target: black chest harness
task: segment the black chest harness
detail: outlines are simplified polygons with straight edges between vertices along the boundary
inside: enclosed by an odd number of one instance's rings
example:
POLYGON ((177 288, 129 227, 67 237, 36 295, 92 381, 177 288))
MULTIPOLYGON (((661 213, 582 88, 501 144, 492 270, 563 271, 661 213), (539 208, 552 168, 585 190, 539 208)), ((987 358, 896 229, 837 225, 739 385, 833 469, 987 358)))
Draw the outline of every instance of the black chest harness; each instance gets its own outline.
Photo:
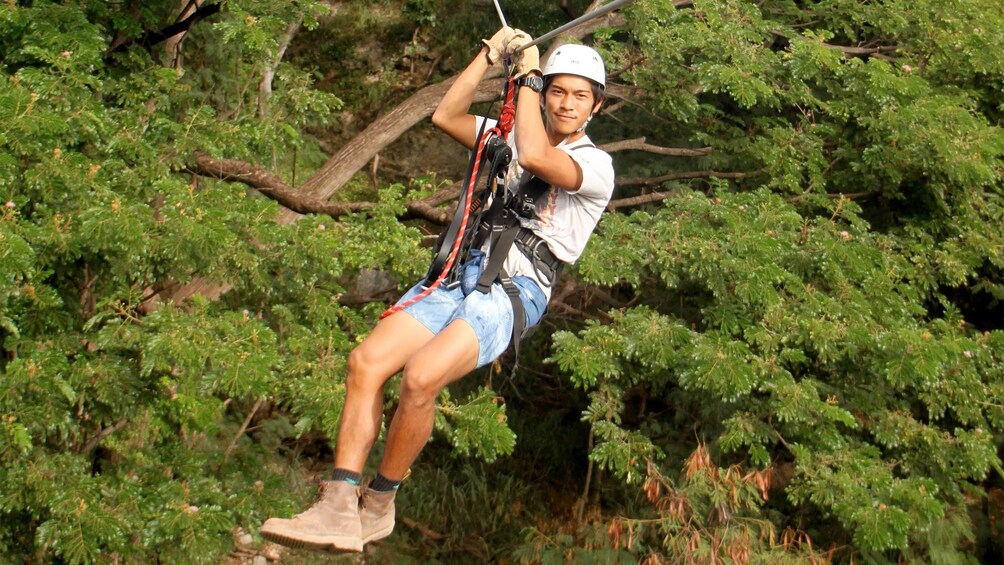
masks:
MULTIPOLYGON (((477 282, 476 290, 487 294, 495 282, 499 283, 510 299, 514 315, 512 342, 517 354, 520 340, 532 333, 532 328, 526 328, 526 316, 519 290, 502 265, 514 245, 529 259, 541 284, 553 286, 564 265, 552 252, 545 241, 523 225, 525 220, 539 220, 537 210, 546 203, 551 187, 546 182, 525 171, 514 193, 507 189, 505 180, 507 171, 512 161, 512 150, 506 141, 514 121, 513 82, 510 78, 506 86, 505 101, 496 127, 485 131, 484 125, 478 135, 479 143, 468 164, 463 188, 451 223, 440 235, 433 249, 433 259, 423 285, 423 292, 407 301, 388 308, 380 317, 385 317, 425 297, 441 284, 451 288, 460 284, 461 266, 469 259, 471 250, 483 248, 487 242, 489 253, 485 267, 477 282), (485 160, 488 164, 486 176, 482 164, 485 160), (483 176, 483 188, 475 188, 483 176)), ((571 148, 593 147, 589 142, 571 148)))

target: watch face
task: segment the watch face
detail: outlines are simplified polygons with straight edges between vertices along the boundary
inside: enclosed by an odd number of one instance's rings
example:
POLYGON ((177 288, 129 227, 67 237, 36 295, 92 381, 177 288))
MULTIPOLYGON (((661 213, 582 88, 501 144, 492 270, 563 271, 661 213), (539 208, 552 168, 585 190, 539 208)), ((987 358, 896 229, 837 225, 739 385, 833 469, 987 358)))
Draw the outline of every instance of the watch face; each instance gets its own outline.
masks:
POLYGON ((536 92, 540 93, 543 89, 543 78, 535 75, 533 75, 523 77, 518 81, 519 85, 527 86, 536 92))

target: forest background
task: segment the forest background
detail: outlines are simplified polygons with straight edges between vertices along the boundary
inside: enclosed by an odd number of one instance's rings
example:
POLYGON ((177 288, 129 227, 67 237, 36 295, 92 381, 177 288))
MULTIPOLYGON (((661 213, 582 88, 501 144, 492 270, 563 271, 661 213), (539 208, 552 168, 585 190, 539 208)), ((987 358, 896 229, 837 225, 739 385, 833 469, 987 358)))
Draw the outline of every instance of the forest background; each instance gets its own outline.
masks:
MULTIPOLYGON (((441 395, 434 437, 400 492, 395 536, 366 550, 365 562, 721 562, 990 563, 1004 557, 1001 445, 1004 440, 1004 93, 1004 24, 998 0, 760 0, 638 0, 563 37, 593 45, 607 58, 610 99, 589 134, 614 157, 618 178, 613 200, 583 258, 563 275, 541 330, 522 346, 517 370, 511 353, 441 395)), ((7 1, 0 9, 0 561, 11 563, 219 562, 275 553, 255 535, 264 518, 300 511, 314 496, 317 477, 327 472, 344 390, 346 356, 401 290, 426 272, 431 242, 450 216, 467 155, 426 119, 453 77, 500 24, 492 2, 446 0, 7 1)), ((538 36, 600 4, 575 0, 502 0, 508 23, 538 36)), ((497 76, 479 94, 478 110, 491 112, 502 82, 497 76)), ((287 551, 281 560, 315 559, 287 551)))

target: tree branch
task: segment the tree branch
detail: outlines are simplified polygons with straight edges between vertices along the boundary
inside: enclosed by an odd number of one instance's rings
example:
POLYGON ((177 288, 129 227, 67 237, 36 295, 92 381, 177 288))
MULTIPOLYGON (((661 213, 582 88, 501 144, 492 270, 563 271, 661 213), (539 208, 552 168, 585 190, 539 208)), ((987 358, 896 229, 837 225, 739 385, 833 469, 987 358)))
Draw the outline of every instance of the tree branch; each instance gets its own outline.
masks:
POLYGON ((730 179, 739 179, 744 178, 749 174, 744 172, 691 171, 690 171, 688 172, 672 173, 656 177, 626 177, 616 179, 615 184, 619 186, 649 186, 661 184, 668 181, 701 178, 708 177, 730 179))
POLYGON ((240 428, 224 452, 220 466, 222 467, 226 462, 230 455, 236 447, 237 443, 247 430, 250 423, 254 416, 261 406, 264 400, 259 398, 254 404, 244 420, 240 428))
POLYGON ((76 451, 79 453, 88 453, 97 447, 100 442, 105 438, 125 426, 128 421, 123 418, 112 425, 103 429, 96 435, 90 439, 76 451))
MULTIPOLYGON (((139 41, 144 47, 152 47, 190 29, 196 23, 217 13, 221 10, 221 5, 217 3, 198 7, 191 15, 160 30, 147 30, 139 41)), ((109 48, 108 53, 122 51, 136 42, 132 39, 127 39, 120 42, 113 43, 109 48)))
MULTIPOLYGON (((887 61, 895 61, 895 59, 884 53, 895 51, 899 48, 895 46, 855 47, 838 45, 825 42, 820 42, 821 46, 841 51, 846 58, 857 57, 871 57, 887 61)), ((792 38, 778 30, 773 30, 771 33, 776 36, 790 40, 792 38)))
MULTIPOLYGON (((432 114, 442 97, 456 79, 456 75, 446 81, 423 88, 386 114, 378 118, 350 142, 346 144, 337 152, 302 186, 302 190, 315 199, 327 200, 379 152, 419 122, 432 114)), ((494 71, 491 77, 480 84, 474 102, 485 102, 494 99, 501 91, 501 82, 498 71, 494 71)), ((287 217, 283 223, 293 221, 296 217, 287 217)))
POLYGON ((639 150, 661 155, 670 156, 687 156, 694 157, 707 155, 713 152, 713 147, 706 147, 694 149, 690 148, 671 148, 652 145, 647 143, 645 136, 632 139, 619 141, 601 145, 600 149, 610 153, 626 150, 639 150))
POLYGON ((272 82, 276 71, 283 58, 288 47, 293 38, 299 30, 302 24, 302 19, 298 19, 290 23, 287 27, 277 46, 276 54, 273 60, 263 71, 258 90, 258 114, 261 118, 267 115, 267 107, 266 103, 272 92, 272 82))
POLYGON ((256 189, 287 191, 294 190, 279 177, 271 173, 259 165, 253 165, 243 161, 227 159, 215 159, 198 151, 194 156, 195 162, 187 167, 187 171, 196 174, 229 182, 239 182, 256 189))
MULTIPOLYGON (((324 214, 336 219, 351 213, 365 212, 374 208, 376 203, 365 201, 341 203, 319 200, 308 196, 301 191, 290 187, 279 178, 259 166, 236 160, 216 159, 200 153, 196 155, 195 163, 188 168, 191 173, 220 180, 245 184, 289 210, 298 214, 324 214)), ((426 199, 406 202, 406 213, 401 216, 400 220, 423 219, 439 225, 449 224, 450 214, 448 210, 437 208, 437 203, 429 200, 445 191, 441 191, 426 199)))

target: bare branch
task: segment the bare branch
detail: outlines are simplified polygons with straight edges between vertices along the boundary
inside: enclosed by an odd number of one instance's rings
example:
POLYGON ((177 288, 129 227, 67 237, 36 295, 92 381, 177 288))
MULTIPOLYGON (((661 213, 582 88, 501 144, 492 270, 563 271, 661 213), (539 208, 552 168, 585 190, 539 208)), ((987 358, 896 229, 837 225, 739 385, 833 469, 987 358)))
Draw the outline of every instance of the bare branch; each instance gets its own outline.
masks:
POLYGON ((676 180, 682 180, 708 177, 730 179, 739 179, 744 178, 750 173, 740 172, 695 171, 687 171, 689 172, 673 173, 656 177, 640 178, 626 177, 616 179, 615 183, 619 186, 631 185, 632 186, 649 186, 661 184, 665 182, 676 180))
POLYGON ((463 185, 463 181, 458 181, 442 189, 422 200, 427 204, 432 206, 436 206, 455 199, 459 197, 463 185))
POLYGON ((298 19, 289 24, 286 29, 278 44, 276 55, 271 64, 263 70, 261 79, 259 83, 258 96, 258 115, 264 117, 267 113, 267 108, 266 103, 272 92, 272 82, 276 71, 290 43, 300 28, 302 23, 302 19, 298 19))
POLYGON ((402 517, 401 521, 408 527, 416 530, 428 539, 436 541, 442 540, 445 536, 414 520, 407 517, 402 517))
POLYGON ((240 182, 257 189, 276 190, 282 191, 293 190, 281 178, 271 173, 259 165, 253 165, 243 161, 227 159, 215 159, 198 151, 195 155, 195 163, 188 167, 189 172, 229 182, 240 182))
MULTIPOLYGON (((165 40, 165 51, 167 54, 167 59, 180 74, 182 72, 181 49, 181 44, 187 33, 187 29, 170 37, 165 40)), ((179 21, 190 16, 201 6, 202 0, 182 0, 182 4, 179 9, 178 16, 175 21, 179 21)))
POLYGON ((123 418, 112 425, 103 429, 96 435, 90 439, 76 451, 79 453, 88 453, 96 448, 103 439, 125 426, 128 421, 123 418))
MULTIPOLYGON (((345 145, 335 154, 303 185, 302 189, 315 199, 327 200, 358 171, 371 161, 374 155, 383 149, 420 121, 430 116, 449 87, 456 80, 456 75, 449 80, 422 88, 397 107, 374 121, 350 142, 345 145)), ((482 82, 475 97, 475 102, 485 102, 494 99, 501 91, 502 85, 495 70, 496 80, 487 80, 482 82)), ((287 217, 283 223, 293 221, 296 217, 287 217)))
POLYGON ((705 147, 696 149, 688 148, 671 148, 652 145, 647 143, 645 137, 640 137, 634 139, 624 140, 601 145, 600 149, 610 153, 626 150, 639 150, 661 155, 672 156, 689 156, 694 157, 707 155, 713 152, 713 147, 705 147))
MULTIPOLYGON (((866 192, 843 193, 826 193, 827 198, 836 199, 845 198, 849 200, 865 200, 875 195, 875 192, 865 191, 866 192)), ((793 204, 797 204, 803 201, 807 195, 811 193, 811 189, 804 192, 791 198, 789 202, 793 204)))
POLYGON ((843 46, 822 42, 822 45, 826 47, 839 50, 847 56, 868 56, 890 61, 895 59, 883 53, 894 51, 899 48, 889 46, 867 47, 859 47, 843 46))
POLYGON ((607 204, 607 210, 612 212, 618 209, 632 207, 660 201, 674 195, 676 191, 669 191, 665 192, 656 192, 627 198, 612 200, 607 204))
MULTIPOLYGON (((374 208, 376 203, 365 201, 341 203, 319 200, 308 196, 303 191, 291 188, 279 178, 259 166, 236 160, 215 159, 202 154, 197 154, 195 162, 188 170, 196 174, 225 181, 245 184, 289 210, 298 214, 325 214, 336 219, 350 213, 365 212, 374 208)), ((453 192, 454 196, 460 191, 443 190, 426 199, 413 201, 406 203, 406 213, 401 216, 401 220, 424 219, 443 226, 449 222, 450 214, 448 210, 437 208, 438 202, 429 200, 442 193, 453 192)))
MULTIPOLYGON (((892 57, 884 53, 893 52, 900 49, 896 46, 858 47, 837 45, 825 42, 820 42, 821 46, 841 51, 846 58, 857 57, 865 58, 870 57, 888 61, 894 61, 896 60, 892 57)), ((791 40, 788 35, 777 30, 773 30, 771 33, 776 36, 791 40)))
MULTIPOLYGON (((160 30, 147 30, 140 40, 145 47, 152 47, 173 37, 186 32, 196 23, 217 13, 221 10, 221 4, 217 3, 199 7, 190 15, 160 30)), ((113 42, 107 51, 111 53, 123 50, 135 42, 131 39, 113 42)))
POLYGON ((243 422, 240 428, 226 449, 222 457, 221 466, 225 464, 230 455, 236 447, 237 443, 247 430, 252 419, 263 403, 263 399, 258 399, 252 407, 243 422))

